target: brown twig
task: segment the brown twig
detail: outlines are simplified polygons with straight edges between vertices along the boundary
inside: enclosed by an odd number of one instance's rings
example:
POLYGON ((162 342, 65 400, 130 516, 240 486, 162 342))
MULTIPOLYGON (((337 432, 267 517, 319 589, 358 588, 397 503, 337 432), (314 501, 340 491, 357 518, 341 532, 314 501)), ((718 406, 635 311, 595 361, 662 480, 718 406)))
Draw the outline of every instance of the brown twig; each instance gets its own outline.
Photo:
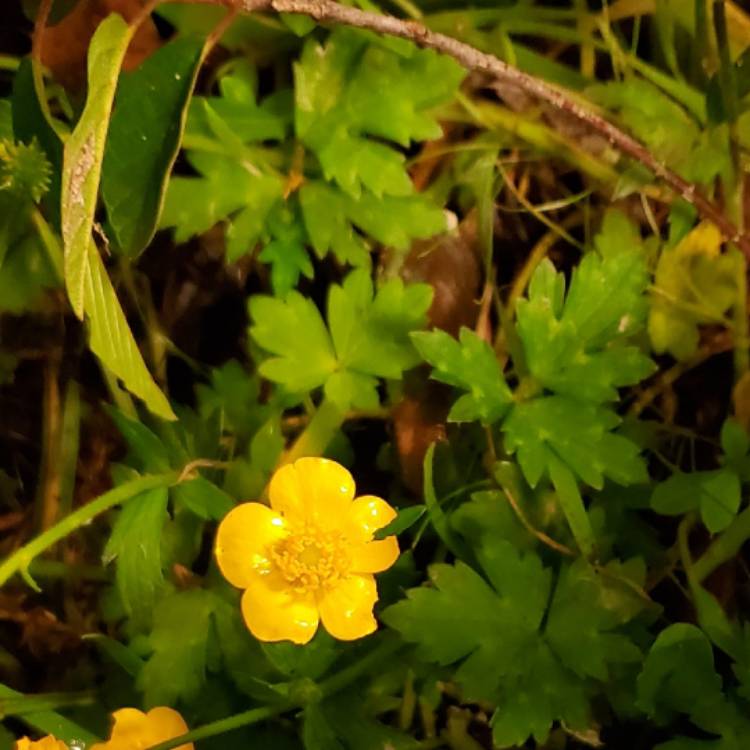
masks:
POLYGON ((647 167, 654 175, 662 180, 679 196, 694 206, 701 217, 714 223, 728 241, 735 243, 750 260, 750 238, 739 231, 736 225, 726 216, 721 208, 706 197, 695 184, 689 182, 668 167, 641 143, 561 90, 502 61, 498 58, 448 36, 432 31, 416 21, 404 20, 388 15, 364 11, 329 0, 197 0, 205 3, 223 5, 236 8, 245 13, 268 11, 306 15, 319 22, 332 22, 409 40, 422 47, 429 48, 450 56, 467 69, 484 72, 507 84, 515 86, 582 122, 605 137, 612 146, 647 167))

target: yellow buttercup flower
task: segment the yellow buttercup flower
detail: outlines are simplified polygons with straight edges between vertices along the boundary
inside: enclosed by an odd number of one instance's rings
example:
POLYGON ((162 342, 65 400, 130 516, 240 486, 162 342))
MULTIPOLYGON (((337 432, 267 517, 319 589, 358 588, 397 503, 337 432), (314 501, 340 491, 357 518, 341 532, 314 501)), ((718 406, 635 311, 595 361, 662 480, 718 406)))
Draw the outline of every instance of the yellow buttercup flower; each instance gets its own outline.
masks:
MULTIPOLYGON (((188 728, 180 714, 169 707, 156 707, 146 713, 133 708, 123 708, 113 713, 113 726, 109 741, 93 744, 90 750, 141 750, 179 736, 187 732, 188 728)), ((177 750, 195 750, 192 742, 178 746, 177 750)), ((53 750, 53 748, 44 748, 44 750, 53 750)))
POLYGON ((373 574, 388 569, 398 559, 399 549, 395 536, 374 542, 373 533, 388 524, 397 514, 383 499, 373 496, 355 497, 355 483, 350 473, 335 461, 319 458, 302 458, 279 469, 272 477, 269 488, 270 507, 256 502, 242 504, 233 509, 220 523, 216 543, 216 557, 221 572, 232 585, 245 590, 242 600, 242 612, 249 630, 259 639, 265 641, 290 640, 299 644, 310 642, 320 622, 333 637, 352 641, 376 630, 373 608, 378 596, 373 574))
POLYGON ((14 750, 68 750, 67 745, 50 734, 38 740, 30 740, 27 736, 17 740, 14 746, 14 750))

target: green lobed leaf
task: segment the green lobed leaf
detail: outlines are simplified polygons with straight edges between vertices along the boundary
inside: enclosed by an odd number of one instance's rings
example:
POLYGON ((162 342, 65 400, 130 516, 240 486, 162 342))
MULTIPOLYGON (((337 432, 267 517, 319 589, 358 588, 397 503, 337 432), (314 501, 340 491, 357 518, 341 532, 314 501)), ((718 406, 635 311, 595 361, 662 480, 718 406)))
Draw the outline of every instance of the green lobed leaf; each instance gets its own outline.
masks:
POLYGON ((249 309, 252 322, 250 333, 258 345, 275 356, 264 361, 259 368, 259 372, 270 380, 281 383, 289 390, 295 392, 308 391, 323 385, 336 368, 336 360, 332 342, 321 315, 313 302, 296 291, 292 291, 283 299, 258 295, 250 298, 249 309))
POLYGON ((165 419, 176 419, 168 401, 156 384, 147 369, 128 324, 96 246, 89 236, 88 259, 85 266, 85 286, 84 291, 90 337, 89 346, 106 368, 123 381, 126 388, 142 399, 153 413, 165 419))
POLYGON ((361 374, 389 378, 399 378, 404 370, 417 364, 418 358, 410 339, 410 332, 426 324, 426 314, 432 299, 432 289, 426 284, 405 285, 400 278, 392 278, 374 292, 369 272, 359 268, 348 275, 341 286, 332 286, 329 291, 328 306, 328 317, 333 343, 341 366, 361 374))
POLYGON ((156 229, 163 204, 169 174, 178 152, 186 119, 187 107, 202 57, 203 39, 198 37, 179 37, 160 48, 131 73, 123 73, 119 84, 108 135, 102 170, 102 194, 107 210, 108 225, 116 246, 128 256, 136 256, 148 245, 156 229))
POLYGON ((386 750, 417 750, 420 744, 417 740, 393 728, 383 724, 367 713, 365 697, 355 690, 350 690, 318 703, 312 703, 305 709, 302 736, 305 750, 386 750))
POLYGON ((737 514, 741 500, 740 478, 730 467, 716 470, 686 473, 678 472, 656 486, 651 497, 651 505, 656 511, 665 515, 679 515, 698 508, 704 524, 711 533, 716 533, 726 528, 737 514))
POLYGON ((119 74, 133 31, 120 15, 113 13, 100 24, 93 36, 88 51, 88 92, 85 107, 76 126, 65 143, 63 153, 61 222, 65 261, 65 282, 72 308, 76 315, 82 319, 86 308, 86 290, 90 259, 90 248, 106 139, 119 74))
POLYGON ((549 611, 545 633, 552 648, 566 666, 580 676, 607 681, 610 673, 610 665, 621 663, 638 663, 642 657, 640 651, 627 636, 612 631, 632 616, 632 592, 623 586, 619 588, 605 580, 584 560, 578 560, 561 572, 552 604, 549 611), (626 601, 626 606, 619 611, 613 607, 618 598, 626 601), (627 616, 622 617, 623 610, 627 616))
POLYGON ((647 299, 644 294, 648 281, 644 259, 638 251, 610 253, 601 259, 596 253, 589 253, 574 270, 568 292, 563 303, 564 277, 555 273, 553 265, 547 259, 537 268, 530 286, 528 300, 519 300, 517 307, 518 328, 527 365, 534 379, 549 390, 584 401, 601 402, 616 400, 618 387, 635 384, 653 372, 654 364, 636 347, 625 343, 627 338, 638 332, 645 320, 647 299))
POLYGON ((251 250, 264 234, 266 218, 283 193, 283 180, 277 175, 269 175, 247 170, 236 158, 213 154, 191 153, 189 159, 191 163, 203 177, 174 177, 170 181, 160 222, 161 228, 175 227, 175 241, 181 243, 193 236, 207 231, 219 222, 233 216, 230 227, 227 231, 227 253, 230 260, 235 260, 251 250))
POLYGON ((721 699, 721 680, 714 670, 714 660, 710 643, 702 631, 693 625, 680 623, 667 626, 657 637, 646 659, 638 681, 638 702, 641 709, 660 723, 665 723, 676 713, 701 714, 711 710, 721 699))
MULTIPOLYGON (((272 238, 264 247, 258 257, 262 261, 271 265, 271 279, 273 290, 276 295, 283 296, 296 286, 301 275, 311 280, 314 274, 313 266, 304 243, 306 238, 301 224, 294 213, 287 206, 271 211, 267 218, 266 227, 272 238)), ((239 221, 232 226, 236 232, 239 221)))
POLYGON ((500 747, 523 744, 532 734, 539 743, 544 742, 554 721, 563 720, 571 726, 585 726, 589 711, 590 679, 608 678, 610 665, 637 660, 639 650, 624 636, 614 631, 624 620, 612 610, 612 595, 605 593, 583 560, 564 568, 545 622, 552 577, 534 553, 520 553, 509 544, 489 534, 478 546, 478 556, 492 586, 460 561, 453 566, 440 564, 429 568, 433 587, 408 590, 407 599, 392 606, 383 613, 384 621, 416 645, 421 658, 444 665, 461 662, 454 674, 466 700, 488 700, 497 706, 492 720, 494 742, 500 747), (588 619, 582 632, 578 611, 584 605, 588 619))
POLYGON ((376 139, 393 141, 405 147, 411 141, 438 137, 441 131, 428 109, 451 99, 464 73, 453 61, 432 52, 404 46, 405 54, 400 54, 384 45, 370 42, 371 36, 347 29, 335 29, 323 46, 311 37, 305 45, 300 60, 295 66, 295 124, 298 137, 318 156, 326 179, 335 181, 347 194, 357 197, 365 187, 375 195, 408 195, 413 189, 403 165, 403 155, 376 139))
POLYGON ((549 468, 550 462, 556 458, 572 470, 577 477, 594 488, 601 489, 605 477, 624 485, 639 483, 647 479, 646 468, 638 447, 626 437, 610 432, 621 420, 610 409, 560 396, 545 396, 515 405, 503 425, 506 449, 516 454, 525 478, 534 487, 549 468))
POLYGON ((161 554, 161 544, 162 530, 167 517, 168 492, 166 488, 155 488, 127 502, 119 512, 103 554, 104 563, 115 560, 117 588, 125 609, 138 629, 148 627, 155 605, 164 587, 161 554))
POLYGON ((451 421, 464 422, 479 420, 484 424, 491 424, 502 418, 507 412, 512 402, 512 395, 504 377, 495 353, 487 342, 465 326, 460 332, 458 341, 442 330, 412 333, 411 339, 423 359, 433 366, 432 378, 469 392, 455 402, 448 417, 451 421))
POLYGON ((376 377, 399 378, 404 370, 416 364, 418 358, 409 338, 411 331, 424 325, 431 298, 431 289, 423 283, 405 286, 400 279, 391 279, 375 292, 368 271, 361 269, 350 272, 341 286, 333 285, 329 288, 328 317, 330 333, 314 303, 297 292, 290 292, 285 299, 258 296, 251 298, 249 305, 252 319, 251 335, 260 346, 276 356, 261 363, 258 371, 270 380, 281 383, 291 392, 306 392, 324 385, 326 396, 341 407, 373 408, 377 406, 376 377))
POLYGON ((189 700, 196 696, 204 682, 207 663, 208 641, 211 629, 211 619, 216 603, 215 593, 205 590, 194 589, 168 595, 157 602, 153 615, 153 627, 148 639, 152 652, 138 679, 138 686, 144 693, 144 702, 147 707, 162 705, 173 705, 180 699, 189 700))

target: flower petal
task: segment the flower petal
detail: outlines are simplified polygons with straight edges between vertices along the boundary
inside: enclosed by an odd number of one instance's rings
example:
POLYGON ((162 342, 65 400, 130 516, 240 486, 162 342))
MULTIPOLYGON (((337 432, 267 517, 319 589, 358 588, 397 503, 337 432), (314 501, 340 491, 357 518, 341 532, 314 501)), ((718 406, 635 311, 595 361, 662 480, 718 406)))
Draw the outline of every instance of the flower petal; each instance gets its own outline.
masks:
POLYGON ((286 536, 286 524, 279 514, 259 503, 245 503, 236 507, 225 516, 218 528, 215 549, 217 562, 224 577, 233 585, 239 588, 247 588, 250 582, 268 567, 266 552, 269 545, 286 536))
POLYGON ((377 627, 373 614, 373 608, 378 596, 374 578, 370 575, 351 575, 322 596, 318 603, 322 622, 327 631, 334 637, 343 640, 353 640, 367 635, 375 631, 377 627))
POLYGON ((271 642, 289 640, 298 644, 305 644, 311 640, 318 628, 319 616, 313 595, 307 594, 297 594, 284 579, 276 574, 272 573, 265 577, 257 577, 243 595, 241 605, 243 616, 247 627, 255 637, 262 641, 271 642))
POLYGON ((371 540, 375 531, 384 527, 394 519, 397 514, 394 508, 381 498, 374 496, 361 496, 354 500, 347 508, 347 518, 345 528, 345 532, 352 541, 366 542, 371 540))
MULTIPOLYGON (((148 723, 148 727, 147 731, 149 744, 157 744, 179 736, 188 732, 188 728, 182 716, 176 711, 169 707, 155 707, 146 713, 146 719, 148 723)), ((193 743, 187 743, 179 746, 176 750, 194 750, 193 743)))
POLYGON ((271 507, 292 521, 305 522, 312 522, 324 528, 338 527, 354 496, 355 490, 355 482, 349 471, 339 464, 328 459, 313 457, 300 459, 279 469, 270 481, 269 494, 271 507))
POLYGON ((351 559, 350 570, 355 573, 377 573, 388 569, 396 562, 400 553, 398 542, 395 536, 390 536, 382 540, 370 542, 356 546, 350 551, 351 559))
MULTIPOLYGON (((179 736, 187 732, 188 728, 180 714, 176 711, 168 707, 156 707, 146 713, 133 708, 123 708, 113 713, 113 726, 109 740, 103 743, 98 743, 92 746, 91 750, 139 750, 179 736)), ((179 746, 178 750, 195 750, 192 742, 179 746)))
POLYGON ((35 741, 30 740, 28 737, 23 737, 17 740, 13 750, 67 750, 65 743, 51 735, 48 735, 35 741))

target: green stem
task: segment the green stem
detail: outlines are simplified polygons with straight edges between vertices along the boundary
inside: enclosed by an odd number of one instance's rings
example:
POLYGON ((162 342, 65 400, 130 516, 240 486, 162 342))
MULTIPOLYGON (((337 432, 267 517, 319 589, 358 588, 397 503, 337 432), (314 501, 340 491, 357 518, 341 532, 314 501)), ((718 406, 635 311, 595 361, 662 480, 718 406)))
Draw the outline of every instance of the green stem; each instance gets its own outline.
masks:
POLYGON ((48 693, 29 695, 0 697, 0 718, 15 716, 21 717, 31 714, 36 714, 64 707, 88 706, 97 704, 97 693, 92 690, 75 693, 48 693))
POLYGON ((361 659, 320 683, 320 690, 324 698, 336 694, 363 675, 369 672, 373 666, 385 663, 385 661, 404 645, 395 637, 386 637, 380 645, 361 659))
POLYGON ((177 483, 179 476, 177 471, 161 474, 151 475, 132 480, 109 491, 83 506, 11 554, 0 566, 0 586, 4 585, 13 575, 20 572, 26 576, 30 564, 34 558, 77 529, 89 522, 99 514, 148 490, 177 483))
POLYGON ((78 459, 80 436, 81 410, 81 402, 79 384, 72 378, 68 383, 65 391, 60 439, 59 454, 60 465, 59 470, 60 479, 59 500, 58 510, 60 517, 65 517, 72 511, 76 472, 78 459))
POLYGON ((108 571, 100 566, 69 564, 55 560, 35 559, 30 563, 29 573, 32 578, 64 579, 71 581, 80 580, 105 582, 112 579, 108 571))
POLYGON ((205 725, 180 736, 171 739, 150 747, 145 750, 171 750, 181 745, 224 734, 239 728, 255 724, 283 713, 296 706, 293 704, 281 704, 273 706, 266 706, 252 709, 205 725))
MULTIPOLYGON (((303 708, 304 702, 285 702, 278 705, 259 707, 210 723, 184 734, 150 747, 145 750, 171 750, 181 745, 224 734, 239 728, 261 722, 292 710, 303 708)), ((388 639, 362 659, 322 682, 319 687, 322 699, 335 694, 369 671, 375 665, 381 663, 396 651, 401 645, 397 639, 388 639)))
POLYGON ((692 566, 692 573, 698 582, 702 581, 721 565, 737 555, 745 542, 750 538, 750 506, 738 514, 726 530, 716 538, 704 553, 692 566))
POLYGON ((17 71, 20 65, 20 58, 10 55, 2 54, 4 55, 0 55, 0 70, 12 71, 13 72, 17 71))
POLYGON ((737 261, 737 295, 732 309, 734 354, 734 366, 735 384, 750 368, 750 322, 747 309, 747 264, 745 256, 733 245, 730 251, 737 261))
POLYGON ((290 463, 304 456, 319 456, 323 454, 345 420, 346 412, 331 400, 325 398, 314 414, 304 430, 281 458, 279 465, 290 463))
MULTIPOLYGON (((84 743, 87 747, 97 742, 99 738, 78 725, 55 712, 50 710, 42 709, 18 715, 20 719, 27 725, 34 728, 43 733, 52 735, 70 745, 84 743)), ((19 705, 23 699, 34 701, 34 696, 25 696, 19 692, 0 684, 0 700, 9 700, 19 705)))
POLYGON ((55 272, 58 283, 63 283, 64 273, 63 266, 64 262, 63 257, 63 249, 57 236, 50 227, 46 220, 38 209, 34 208, 31 213, 31 218, 44 248, 55 272))

